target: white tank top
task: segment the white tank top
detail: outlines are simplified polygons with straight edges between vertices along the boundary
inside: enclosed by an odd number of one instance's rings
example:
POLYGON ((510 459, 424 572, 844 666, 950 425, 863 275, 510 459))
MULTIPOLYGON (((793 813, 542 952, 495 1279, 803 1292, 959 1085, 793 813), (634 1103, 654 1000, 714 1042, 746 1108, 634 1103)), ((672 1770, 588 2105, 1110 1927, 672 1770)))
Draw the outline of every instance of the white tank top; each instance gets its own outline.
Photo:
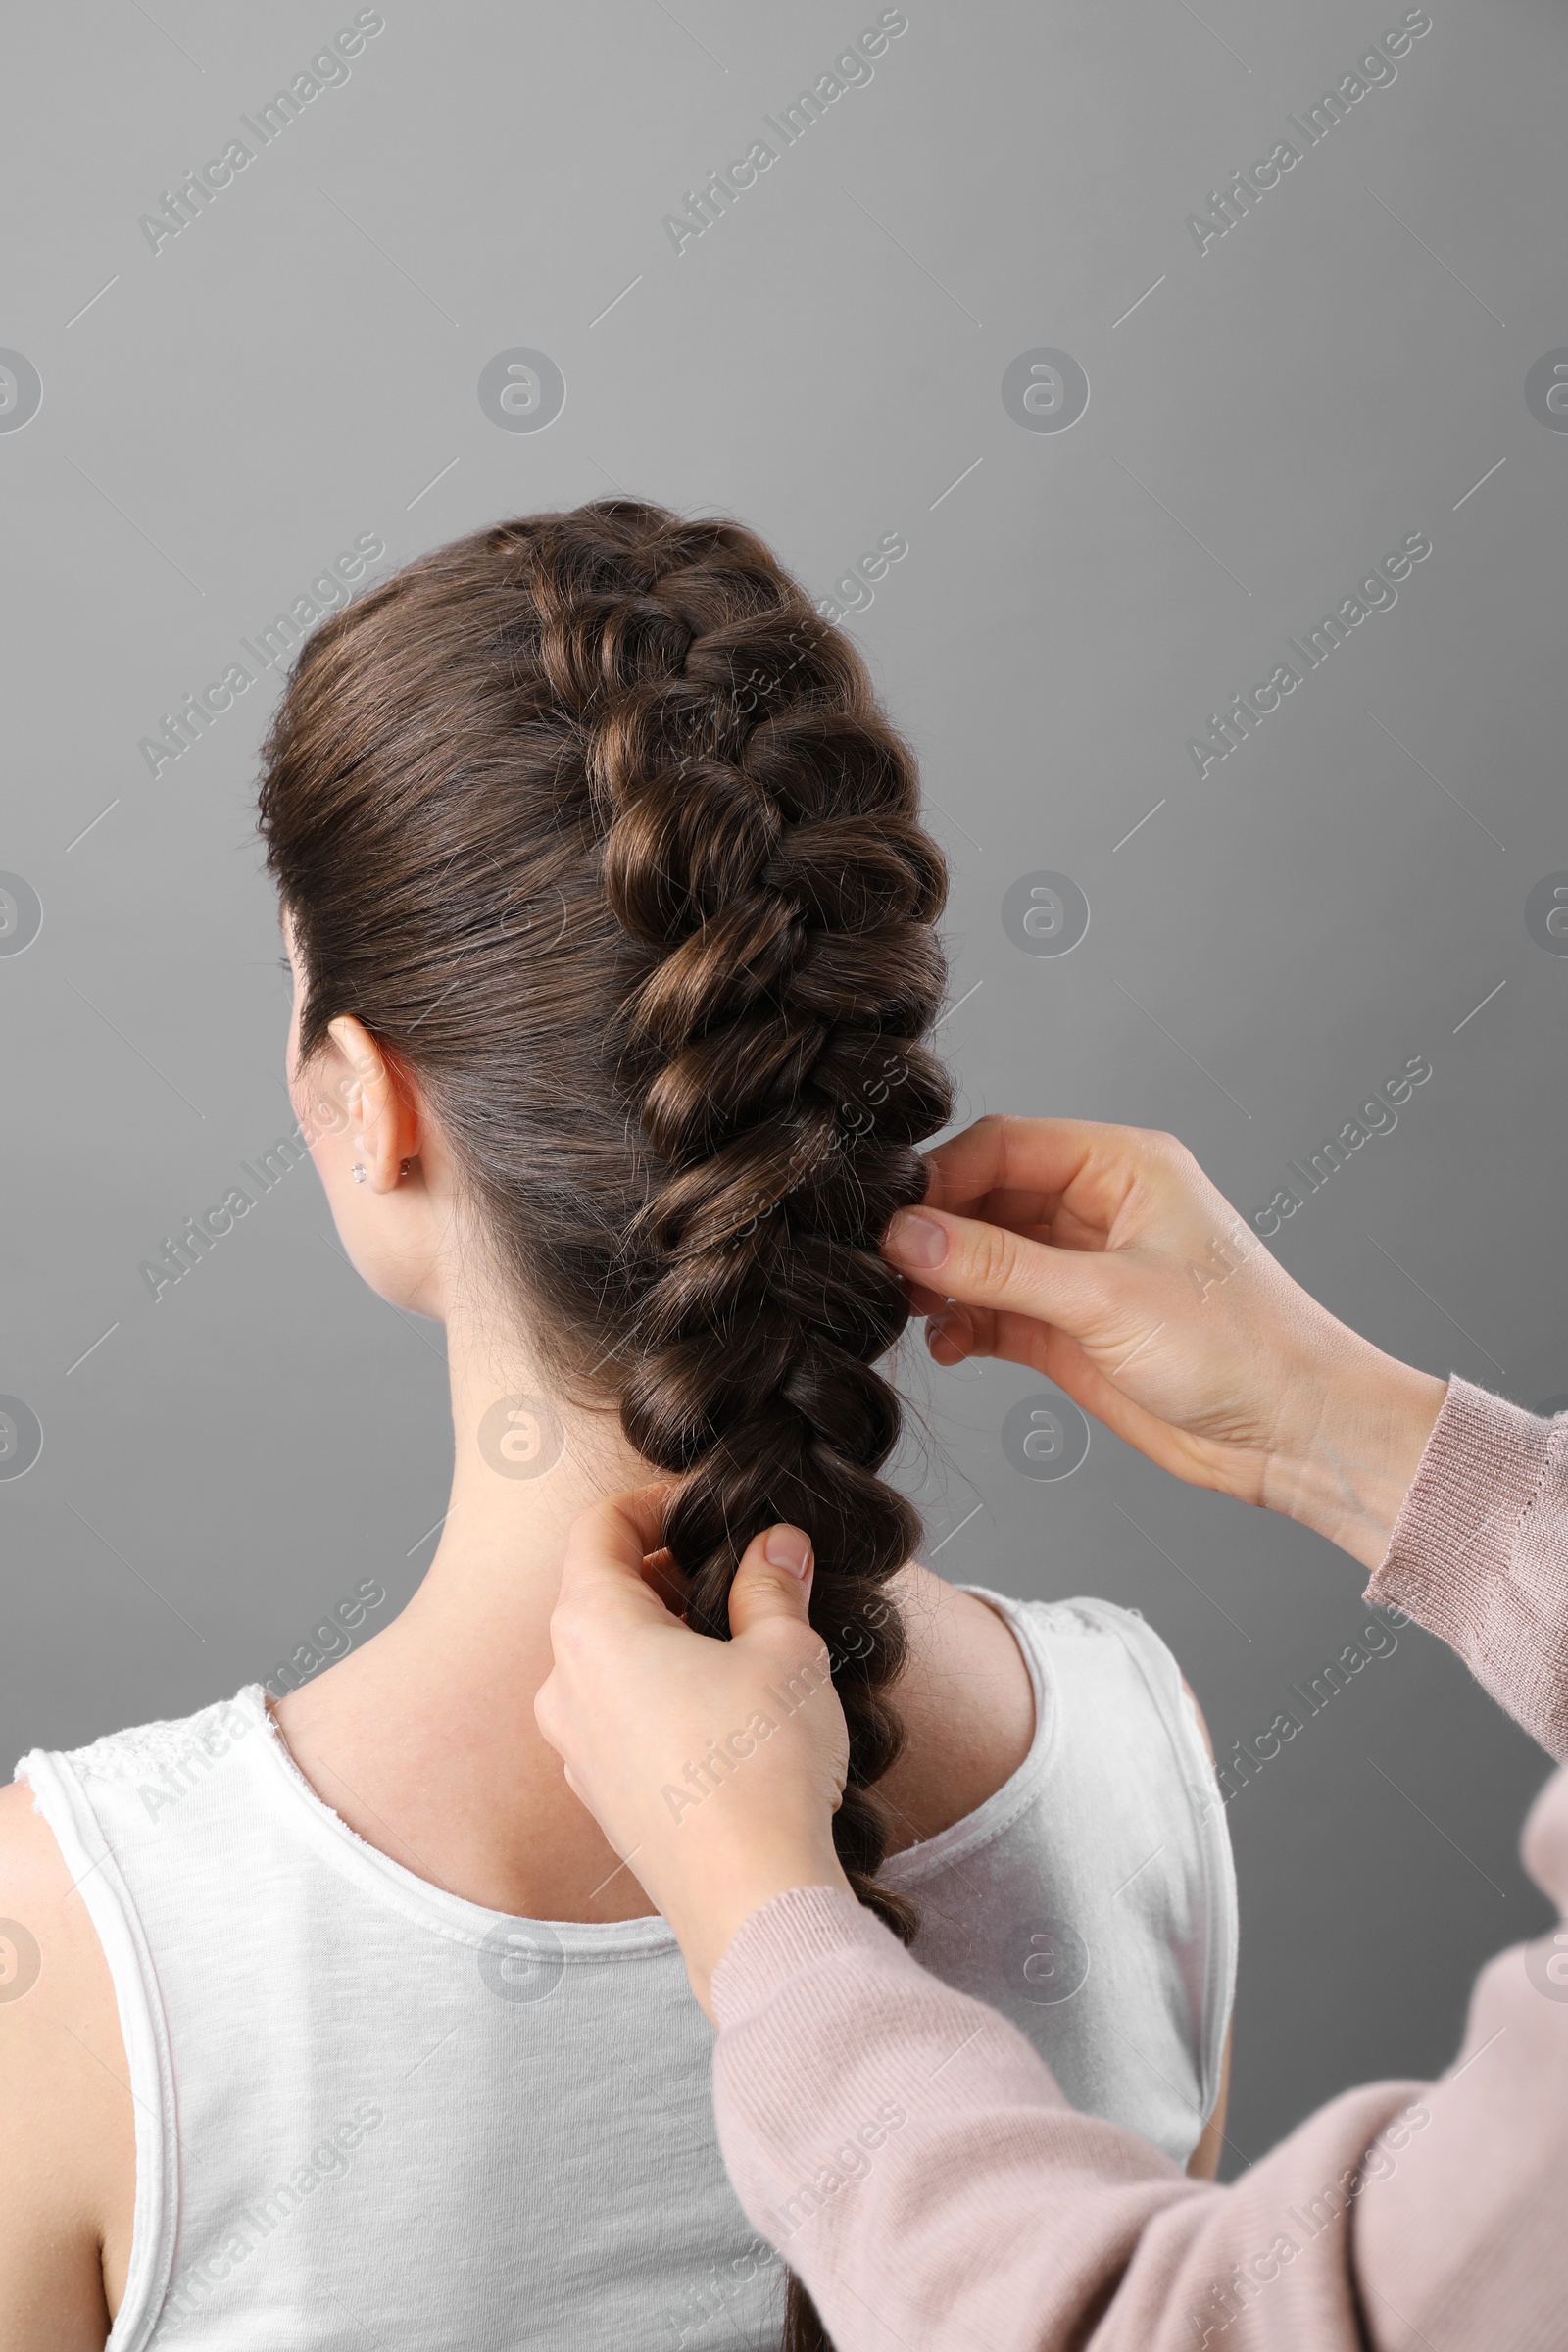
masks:
MULTIPOLYGON (((691 1996, 678 1949, 662 1920, 555 1924, 498 1915, 437 1888, 356 1837, 298 1774, 255 1686, 181 1722, 130 1729, 67 1754, 34 1750, 19 1763, 86 1903, 112 1970, 135 2104, 136 2183, 130 2271, 110 2352, 175 2343, 213 2352, 750 2352, 778 2338, 782 2266, 739 2211, 715 2145, 710 2087, 712 2030, 691 1996)), ((1018 1638, 1036 1691, 1036 1735, 1021 1768, 975 1813, 884 1868, 921 1909, 917 1955, 947 1982, 1004 2010, 1030 2036, 1076 2106, 1134 2128, 1184 2164, 1215 2098, 1234 1982, 1237 1910, 1223 1806, 1172 1656, 1139 1615, 1095 1600, 1021 1604, 985 1592, 1018 1638)))

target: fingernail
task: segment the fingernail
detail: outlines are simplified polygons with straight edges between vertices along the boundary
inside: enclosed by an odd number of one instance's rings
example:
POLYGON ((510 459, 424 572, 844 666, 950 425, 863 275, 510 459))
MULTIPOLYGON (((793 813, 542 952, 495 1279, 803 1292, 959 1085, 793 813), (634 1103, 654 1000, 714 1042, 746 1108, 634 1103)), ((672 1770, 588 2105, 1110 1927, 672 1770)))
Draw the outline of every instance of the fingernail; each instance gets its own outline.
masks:
POLYGON ((925 1268, 934 1268, 942 1263, 948 1252, 949 1236, 946 1230, 930 1218, 910 1212, 900 1212, 891 1222, 885 1238, 887 1248, 906 1263, 925 1268))
POLYGON ((764 1556, 771 1564, 804 1579, 812 1565, 812 1546, 805 1532, 789 1524, 775 1526, 768 1534, 764 1543, 764 1556))

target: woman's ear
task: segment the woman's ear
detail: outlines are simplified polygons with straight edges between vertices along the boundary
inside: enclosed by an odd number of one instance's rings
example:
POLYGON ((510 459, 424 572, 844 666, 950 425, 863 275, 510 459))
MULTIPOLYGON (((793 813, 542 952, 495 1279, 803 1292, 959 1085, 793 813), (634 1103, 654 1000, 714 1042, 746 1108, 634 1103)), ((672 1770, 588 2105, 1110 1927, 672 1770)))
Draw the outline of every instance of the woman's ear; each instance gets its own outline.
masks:
POLYGON ((386 1058, 363 1024, 352 1015, 341 1015, 328 1023, 328 1034, 347 1066, 348 1142, 355 1161, 366 1169, 365 1181, 377 1193, 388 1193, 398 1185, 404 1163, 419 1152, 419 1123, 416 1110, 403 1093, 386 1058))

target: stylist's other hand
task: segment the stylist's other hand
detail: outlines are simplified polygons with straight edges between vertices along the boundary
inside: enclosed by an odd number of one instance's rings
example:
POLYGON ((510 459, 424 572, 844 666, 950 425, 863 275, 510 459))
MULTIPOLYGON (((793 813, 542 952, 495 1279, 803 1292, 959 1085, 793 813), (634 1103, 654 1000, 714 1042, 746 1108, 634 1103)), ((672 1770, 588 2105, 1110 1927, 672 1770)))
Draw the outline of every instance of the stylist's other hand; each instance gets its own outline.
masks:
POLYGON ((892 1219, 883 1250, 906 1277, 936 1361, 950 1366, 971 1355, 1003 1357, 1039 1371, 1130 1444, 1178 1476, 1298 1518, 1371 1567, 1380 1563, 1446 1386, 1391 1358, 1330 1315, 1285 1272, 1176 1138, 1158 1132, 1085 1121, 990 1116, 931 1152, 926 1202, 892 1219))
POLYGON ((691 1631, 664 1605, 655 1557, 666 1486, 659 1483, 611 1497, 581 1513, 572 1523, 551 1630, 555 1665, 534 1699, 539 1730, 564 1758, 566 1780, 677 1934, 697 1999, 708 2009, 710 1971, 745 1918, 776 1894, 806 1884, 849 1888, 831 1836, 848 1765, 848 1737, 824 1643, 807 1620, 812 1553, 802 1530, 780 1525, 756 1538, 744 1555, 728 1600, 732 1638, 727 1643, 691 1631))

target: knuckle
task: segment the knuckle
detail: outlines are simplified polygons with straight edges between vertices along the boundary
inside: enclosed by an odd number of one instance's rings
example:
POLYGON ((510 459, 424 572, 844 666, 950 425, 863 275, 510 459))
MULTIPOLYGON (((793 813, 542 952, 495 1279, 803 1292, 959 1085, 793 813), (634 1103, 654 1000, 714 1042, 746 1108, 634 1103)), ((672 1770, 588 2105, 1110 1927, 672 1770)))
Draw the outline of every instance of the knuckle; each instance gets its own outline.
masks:
POLYGON ((1018 1238, 1004 1228, 985 1223, 980 1228, 974 1245, 972 1269, 978 1288, 987 1293, 1004 1291, 1011 1286, 1019 1270, 1018 1238))
POLYGON ((1151 1131, 1146 1148, 1148 1156, 1154 1166, 1184 1179, 1198 1166, 1193 1154, 1182 1139, 1167 1131, 1151 1131))
POLYGON ((1075 1261, 1072 1293, 1075 1317, 1090 1323, 1113 1311, 1123 1295, 1118 1289, 1119 1268, 1113 1253, 1107 1251, 1082 1252, 1075 1261))
POLYGON ((780 1671, 812 1679, 828 1680, 831 1674, 832 1654, 827 1643, 812 1627, 780 1620, 779 1637, 774 1645, 780 1671))
POLYGON ((572 1600, 564 1600, 559 1604, 551 1619, 550 1630, 552 1643, 558 1663, 572 1661, 582 1655, 591 1639, 591 1627, 588 1613, 572 1600))

